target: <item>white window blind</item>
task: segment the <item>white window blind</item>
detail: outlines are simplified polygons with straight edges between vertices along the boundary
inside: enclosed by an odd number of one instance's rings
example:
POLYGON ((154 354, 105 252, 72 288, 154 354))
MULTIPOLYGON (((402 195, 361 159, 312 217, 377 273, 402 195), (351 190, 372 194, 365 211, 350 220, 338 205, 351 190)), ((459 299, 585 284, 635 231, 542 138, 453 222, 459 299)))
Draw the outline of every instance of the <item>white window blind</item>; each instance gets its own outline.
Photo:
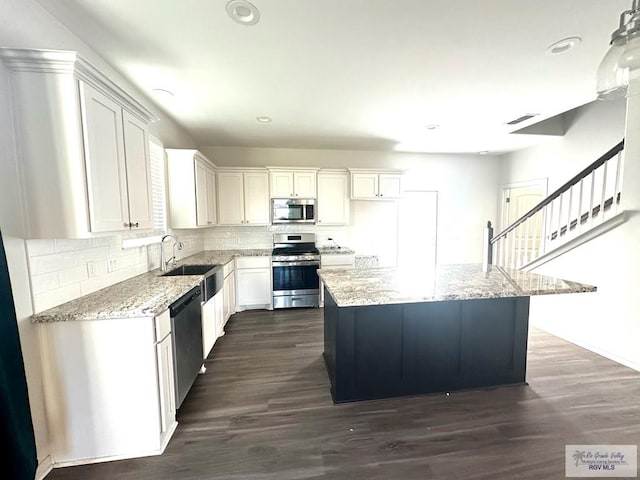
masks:
POLYGON ((163 144, 156 138, 149 135, 150 161, 152 192, 152 199, 154 226, 154 230, 159 230, 165 232, 167 228, 166 188, 165 165, 164 156, 165 154, 163 144))

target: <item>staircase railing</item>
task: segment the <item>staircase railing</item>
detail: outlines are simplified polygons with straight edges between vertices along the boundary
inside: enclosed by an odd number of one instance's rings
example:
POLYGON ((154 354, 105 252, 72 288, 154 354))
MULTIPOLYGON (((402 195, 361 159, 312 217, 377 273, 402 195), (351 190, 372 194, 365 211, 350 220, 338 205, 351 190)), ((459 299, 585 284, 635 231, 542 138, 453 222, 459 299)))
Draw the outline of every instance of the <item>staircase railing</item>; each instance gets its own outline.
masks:
POLYGON ((522 268, 581 234, 591 229, 609 218, 611 213, 616 211, 621 201, 621 180, 623 161, 624 139, 615 146, 502 231, 493 236, 489 227, 485 250, 486 262, 512 268, 522 268))

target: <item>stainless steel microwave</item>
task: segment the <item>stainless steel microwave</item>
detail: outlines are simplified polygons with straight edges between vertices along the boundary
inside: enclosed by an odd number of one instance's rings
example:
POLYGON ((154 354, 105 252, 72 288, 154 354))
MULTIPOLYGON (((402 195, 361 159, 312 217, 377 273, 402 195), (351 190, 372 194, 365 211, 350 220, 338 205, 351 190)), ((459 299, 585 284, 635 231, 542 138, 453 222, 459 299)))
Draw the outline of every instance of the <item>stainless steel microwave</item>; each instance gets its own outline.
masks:
POLYGON ((315 199, 301 199, 275 198, 272 201, 271 219, 273 224, 292 223, 316 223, 316 210, 315 199))

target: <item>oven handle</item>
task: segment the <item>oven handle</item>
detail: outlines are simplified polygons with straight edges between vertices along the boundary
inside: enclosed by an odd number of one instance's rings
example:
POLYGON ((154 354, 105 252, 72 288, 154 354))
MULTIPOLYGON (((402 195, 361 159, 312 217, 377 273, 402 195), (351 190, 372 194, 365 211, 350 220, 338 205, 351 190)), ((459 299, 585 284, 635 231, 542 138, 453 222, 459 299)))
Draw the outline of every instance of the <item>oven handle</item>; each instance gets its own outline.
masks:
POLYGON ((272 264, 274 267, 295 266, 320 266, 320 262, 318 261, 289 261, 285 262, 273 261, 272 264))

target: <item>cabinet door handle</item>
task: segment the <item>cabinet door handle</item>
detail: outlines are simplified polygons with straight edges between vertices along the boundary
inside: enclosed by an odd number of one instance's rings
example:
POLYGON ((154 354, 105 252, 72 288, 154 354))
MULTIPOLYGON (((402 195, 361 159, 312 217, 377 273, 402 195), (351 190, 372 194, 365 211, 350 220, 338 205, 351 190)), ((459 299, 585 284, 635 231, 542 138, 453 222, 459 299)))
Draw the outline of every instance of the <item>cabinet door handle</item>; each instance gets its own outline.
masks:
POLYGON ((383 194, 378 195, 381 197, 383 197, 383 194))
POLYGON ((137 222, 132 226, 135 226, 137 229, 139 226, 139 222, 137 222))

